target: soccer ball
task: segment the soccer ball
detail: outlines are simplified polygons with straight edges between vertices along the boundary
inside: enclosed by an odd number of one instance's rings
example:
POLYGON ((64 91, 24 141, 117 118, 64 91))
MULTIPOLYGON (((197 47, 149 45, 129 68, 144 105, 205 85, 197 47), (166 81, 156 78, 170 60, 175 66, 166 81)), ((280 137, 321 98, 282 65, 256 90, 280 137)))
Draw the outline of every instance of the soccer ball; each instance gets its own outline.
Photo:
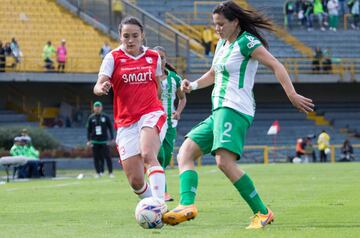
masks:
POLYGON ((154 228, 158 229, 163 227, 162 216, 167 210, 167 206, 164 201, 162 201, 154 197, 149 197, 141 200, 137 205, 135 212, 135 217, 138 224, 145 229, 154 229, 154 228))

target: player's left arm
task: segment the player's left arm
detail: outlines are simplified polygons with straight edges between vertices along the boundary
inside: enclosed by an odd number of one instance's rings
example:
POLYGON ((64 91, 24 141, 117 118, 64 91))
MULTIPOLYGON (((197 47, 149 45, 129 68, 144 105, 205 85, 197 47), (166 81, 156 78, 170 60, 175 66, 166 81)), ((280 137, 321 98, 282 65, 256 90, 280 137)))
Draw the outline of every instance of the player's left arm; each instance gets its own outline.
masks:
POLYGON ((178 103, 176 111, 173 113, 172 118, 178 120, 180 119, 181 115, 182 112, 186 105, 187 99, 186 100, 186 95, 179 87, 176 92, 176 94, 178 98, 178 103))
POLYGON ((161 82, 160 76, 156 76, 157 90, 158 97, 161 101, 162 90, 160 82, 161 82))
POLYGON ((314 105, 311 99, 305 97, 297 93, 291 81, 290 77, 285 68, 264 46, 259 46, 251 53, 251 57, 257 60, 266 66, 273 71, 277 80, 279 81, 287 95, 292 104, 301 111, 305 113, 312 112, 314 105))
POLYGON ((161 59, 159 54, 158 56, 156 65, 156 69, 155 73, 157 86, 158 92, 157 91, 158 95, 158 97, 161 101, 162 90, 161 85, 161 77, 163 73, 161 65, 161 59))

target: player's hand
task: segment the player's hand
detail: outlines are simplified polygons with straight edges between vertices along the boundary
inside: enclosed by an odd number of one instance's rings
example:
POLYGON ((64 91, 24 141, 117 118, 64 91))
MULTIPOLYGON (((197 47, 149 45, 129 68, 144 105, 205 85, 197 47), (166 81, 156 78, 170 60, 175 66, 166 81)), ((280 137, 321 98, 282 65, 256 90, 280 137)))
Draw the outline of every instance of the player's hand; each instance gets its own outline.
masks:
POLYGON ((180 116, 181 117, 179 112, 176 111, 172 113, 172 119, 179 120, 180 120, 180 116))
POLYGON ((92 145, 91 141, 89 141, 85 144, 89 147, 93 146, 92 145))
POLYGON ((106 81, 104 82, 96 85, 96 87, 97 87, 95 91, 96 95, 100 96, 104 95, 108 95, 109 91, 110 91, 111 85, 110 81, 106 81))
POLYGON ((310 99, 296 93, 295 93, 288 95, 289 99, 295 108, 296 107, 300 111, 306 113, 306 114, 313 111, 314 109, 314 105, 312 99, 310 99))
POLYGON ((190 81, 186 79, 184 79, 181 84, 181 91, 186 92, 184 93, 189 93, 193 90, 192 89, 190 85, 190 81))

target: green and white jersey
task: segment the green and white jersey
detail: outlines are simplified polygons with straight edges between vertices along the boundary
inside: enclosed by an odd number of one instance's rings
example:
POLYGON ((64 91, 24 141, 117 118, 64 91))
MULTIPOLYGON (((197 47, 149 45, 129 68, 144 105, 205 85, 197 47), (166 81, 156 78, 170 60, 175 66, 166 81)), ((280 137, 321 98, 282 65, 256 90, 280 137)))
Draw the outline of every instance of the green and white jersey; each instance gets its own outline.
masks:
POLYGON ((174 128, 177 126, 178 121, 171 118, 172 117, 172 113, 176 110, 175 107, 174 102, 176 98, 176 92, 178 88, 179 88, 181 84, 181 80, 182 80, 180 76, 174 72, 166 69, 167 77, 167 78, 161 81, 162 94, 161 97, 162 102, 164 109, 167 114, 167 120, 169 128, 170 126, 174 128))
POLYGON ((258 65, 258 61, 251 58, 251 53, 258 47, 262 45, 259 39, 252 35, 244 31, 236 40, 229 45, 225 46, 225 40, 219 40, 216 49, 212 65, 215 72, 215 83, 212 95, 213 110, 223 107, 231 108, 239 112, 253 117, 255 113, 255 102, 252 91, 258 65))

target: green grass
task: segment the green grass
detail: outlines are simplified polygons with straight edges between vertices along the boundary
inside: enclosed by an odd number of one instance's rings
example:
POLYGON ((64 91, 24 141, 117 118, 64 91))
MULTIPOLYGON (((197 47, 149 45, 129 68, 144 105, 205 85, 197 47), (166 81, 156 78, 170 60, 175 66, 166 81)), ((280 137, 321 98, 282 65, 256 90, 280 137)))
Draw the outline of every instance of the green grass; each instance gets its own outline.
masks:
MULTIPOLYGON (((160 230, 145 230, 136 224, 134 217, 134 210, 138 201, 136 196, 132 193, 122 172, 117 172, 115 180, 104 177, 97 180, 91 177, 91 171, 86 171, 87 176, 83 180, 69 179, 52 181, 48 180, 36 180, 25 182, 16 182, 0 185, 0 237, 8 238, 17 237, 49 237, 154 237, 199 237, 203 238, 212 237, 302 237, 320 238, 341 237, 360 237, 360 163, 339 164, 313 164, 297 165, 291 164, 261 165, 241 165, 253 179, 262 198, 274 212, 276 216, 274 223, 262 230, 250 231, 244 229, 251 215, 250 210, 233 187, 215 166, 203 167, 198 171, 200 179, 197 200, 199 215, 195 220, 173 227, 167 226, 160 230)), ((177 170, 167 170, 169 192, 178 200, 178 181, 177 170)), ((66 174, 75 176, 80 171, 71 171, 66 174)), ((175 206, 176 202, 168 204, 170 209, 175 206)))

